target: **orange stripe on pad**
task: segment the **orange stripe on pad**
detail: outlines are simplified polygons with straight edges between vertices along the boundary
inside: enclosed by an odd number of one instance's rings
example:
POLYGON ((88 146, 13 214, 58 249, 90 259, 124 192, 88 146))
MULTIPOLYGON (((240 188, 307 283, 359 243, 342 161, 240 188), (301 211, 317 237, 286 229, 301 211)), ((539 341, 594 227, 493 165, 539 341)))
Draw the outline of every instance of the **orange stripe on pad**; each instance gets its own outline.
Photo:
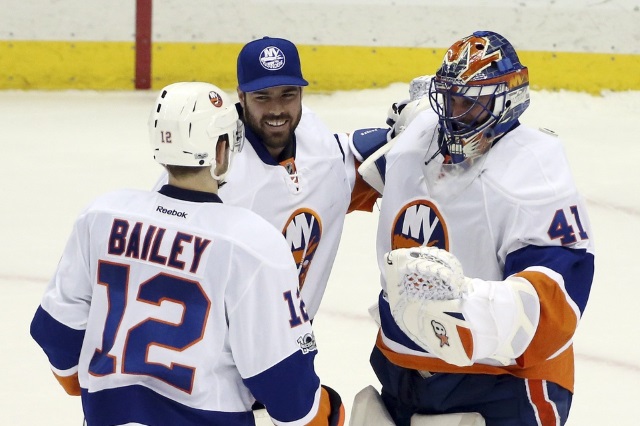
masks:
POLYGON ((542 380, 526 380, 526 384, 529 397, 536 414, 539 426, 556 426, 560 424, 554 405, 549 400, 545 390, 546 386, 546 381, 542 380))
POLYGON ((462 327, 460 326, 456 326, 458 335, 459 335, 462 344, 466 354, 469 359, 471 359, 473 352, 474 345, 473 344, 473 339, 471 331, 469 328, 462 327))

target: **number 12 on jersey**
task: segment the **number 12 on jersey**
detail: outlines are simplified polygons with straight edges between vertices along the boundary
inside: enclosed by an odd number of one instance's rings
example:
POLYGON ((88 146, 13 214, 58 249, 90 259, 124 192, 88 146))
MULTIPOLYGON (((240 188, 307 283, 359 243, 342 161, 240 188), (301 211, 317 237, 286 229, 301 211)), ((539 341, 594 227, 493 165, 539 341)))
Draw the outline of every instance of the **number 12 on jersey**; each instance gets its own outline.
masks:
POLYGON ((160 273, 140 285, 136 302, 148 303, 159 306, 163 301, 170 301, 183 306, 183 318, 181 324, 175 324, 155 318, 148 318, 128 328, 123 328, 121 324, 126 311, 129 280, 129 265, 100 261, 98 268, 98 284, 106 286, 109 307, 103 333, 101 349, 96 349, 89 366, 89 373, 95 376, 104 376, 116 373, 116 365, 120 357, 122 374, 134 374, 154 377, 190 394, 192 389, 195 372, 195 367, 171 363, 171 367, 147 360, 150 346, 157 346, 172 352, 180 352, 193 345, 202 339, 204 329, 209 313, 211 303, 198 282, 171 275, 160 273), (111 354, 118 333, 126 333, 122 354, 111 354))
POLYGON ((305 322, 309 322, 309 317, 306 311, 305 304, 301 298, 299 289, 296 292, 295 301, 291 291, 286 291, 283 295, 284 299, 287 303, 289 309, 290 315, 289 321, 291 328, 298 326, 305 322))

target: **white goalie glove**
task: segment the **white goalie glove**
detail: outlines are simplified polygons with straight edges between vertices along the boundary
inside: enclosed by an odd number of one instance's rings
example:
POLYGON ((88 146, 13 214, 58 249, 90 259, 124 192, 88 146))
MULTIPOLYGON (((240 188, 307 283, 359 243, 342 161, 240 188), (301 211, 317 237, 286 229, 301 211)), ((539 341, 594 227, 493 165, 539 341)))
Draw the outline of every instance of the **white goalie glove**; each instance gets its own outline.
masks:
POLYGON ((457 366, 469 366, 481 359, 491 359, 505 365, 509 365, 524 352, 532 340, 538 324, 540 312, 539 299, 532 285, 524 278, 510 277, 502 281, 487 281, 465 277, 460 263, 457 258, 447 251, 434 247, 418 247, 406 249, 397 249, 386 254, 385 274, 388 299, 392 315, 400 328, 417 344, 442 360, 457 366))
POLYGON ((414 78, 410 83, 409 88, 410 98, 402 101, 393 103, 388 110, 386 124, 392 128, 386 137, 389 141, 402 133, 407 126, 419 113, 425 109, 430 108, 430 103, 428 97, 430 83, 433 76, 429 75, 425 75, 414 78))
MULTIPOLYGON (((367 183, 381 194, 383 193, 384 185, 384 157, 396 143, 396 139, 417 116, 423 111, 431 108, 428 96, 428 91, 432 76, 426 75, 414 78, 411 82, 409 90, 410 94, 410 98, 399 102, 393 103, 387 113, 387 118, 386 123, 390 128, 386 133, 386 143, 364 159, 359 158, 362 163, 358 168, 358 172, 367 183)), ((358 152, 357 148, 352 150, 358 152)))

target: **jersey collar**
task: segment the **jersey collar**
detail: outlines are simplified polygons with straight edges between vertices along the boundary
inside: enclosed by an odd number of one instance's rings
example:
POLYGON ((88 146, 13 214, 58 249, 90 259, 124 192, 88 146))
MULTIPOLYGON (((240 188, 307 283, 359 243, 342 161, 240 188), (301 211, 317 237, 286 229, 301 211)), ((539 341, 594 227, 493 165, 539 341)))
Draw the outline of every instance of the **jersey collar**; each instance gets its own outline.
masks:
POLYGON ((222 203, 222 201, 217 194, 215 194, 208 192, 198 191, 180 188, 172 185, 166 185, 162 186, 158 192, 163 195, 173 198, 185 201, 196 202, 209 202, 222 203))

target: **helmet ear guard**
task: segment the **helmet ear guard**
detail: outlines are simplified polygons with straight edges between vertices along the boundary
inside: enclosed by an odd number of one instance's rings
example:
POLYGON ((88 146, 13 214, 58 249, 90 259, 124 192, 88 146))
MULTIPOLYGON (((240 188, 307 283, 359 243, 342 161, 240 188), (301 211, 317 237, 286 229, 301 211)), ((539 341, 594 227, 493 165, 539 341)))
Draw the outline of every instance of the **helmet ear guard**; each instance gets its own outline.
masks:
POLYGON ((490 31, 478 31, 455 42, 446 53, 442 64, 432 81, 429 90, 429 98, 433 109, 439 116, 440 127, 445 136, 441 148, 444 154, 449 154, 452 162, 456 163, 485 154, 494 140, 510 130, 517 124, 519 117, 529 105, 529 81, 527 68, 521 64, 513 46, 503 37, 490 31), (454 103, 469 105, 465 112, 454 111, 454 103), (479 139, 484 135, 490 135, 492 140, 485 143, 479 143, 479 139), (471 141, 475 144, 473 149, 465 148, 471 141), (475 149, 483 145, 486 149, 475 149))
POLYGON ((149 129, 150 141, 155 159, 159 164, 190 167, 212 167, 212 174, 218 180, 222 180, 224 175, 214 175, 213 170, 216 165, 216 148, 221 135, 229 142, 230 151, 235 152, 241 150, 243 138, 242 126, 235 105, 227 94, 215 85, 201 82, 182 82, 169 85, 162 89, 157 98, 149 119, 149 129))

